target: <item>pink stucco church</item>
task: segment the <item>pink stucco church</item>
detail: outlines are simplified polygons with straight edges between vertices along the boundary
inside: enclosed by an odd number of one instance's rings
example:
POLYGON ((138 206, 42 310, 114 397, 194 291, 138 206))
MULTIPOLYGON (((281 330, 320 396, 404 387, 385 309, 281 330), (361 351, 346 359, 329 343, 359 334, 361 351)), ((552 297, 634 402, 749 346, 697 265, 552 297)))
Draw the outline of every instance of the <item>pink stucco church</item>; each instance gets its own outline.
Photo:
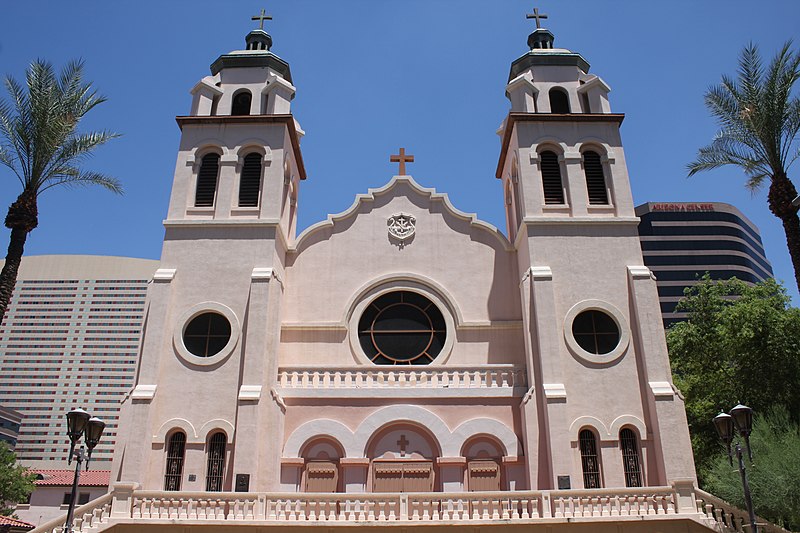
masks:
POLYGON ((288 63, 270 51, 273 38, 258 28, 247 35, 246 48, 220 56, 193 89, 190 115, 177 118, 182 131, 160 265, 151 284, 135 388, 126 399, 110 494, 76 513, 92 531, 226 531, 248 526, 260 531, 401 527, 415 531, 468 526, 477 531, 648 531, 707 531, 712 521, 699 501, 683 399, 672 383, 654 276, 643 264, 620 129, 624 116, 612 111, 608 86, 580 54, 554 46, 554 36, 537 21, 526 51, 512 63, 506 91, 511 107, 502 124, 496 176, 504 198, 507 226, 500 230, 451 204, 446 194, 419 183, 405 170, 411 155, 398 152, 399 174, 356 196, 350 208, 295 234, 305 173, 300 145, 303 133, 290 108, 295 91, 288 63))

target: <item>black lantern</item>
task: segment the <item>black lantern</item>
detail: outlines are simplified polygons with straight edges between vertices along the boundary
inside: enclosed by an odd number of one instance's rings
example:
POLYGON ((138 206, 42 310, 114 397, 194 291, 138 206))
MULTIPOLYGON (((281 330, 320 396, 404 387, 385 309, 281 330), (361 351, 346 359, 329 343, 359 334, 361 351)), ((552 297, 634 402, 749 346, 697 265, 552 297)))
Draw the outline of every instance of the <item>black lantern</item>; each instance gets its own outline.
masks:
POLYGON ((92 416, 83 409, 75 408, 66 414, 67 422, 67 434, 70 440, 70 447, 68 463, 72 462, 73 455, 76 460, 76 464, 66 521, 63 531, 65 533, 72 533, 73 516, 80 476, 81 463, 86 460, 86 471, 89 467, 89 461, 93 450, 101 439, 105 424, 101 419, 92 416), (82 436, 89 451, 87 456, 82 445, 76 453, 74 447, 80 440, 82 436))
POLYGON ((75 408, 66 414, 67 424, 67 433, 70 440, 70 448, 68 458, 68 464, 71 464, 73 454, 75 445, 82 435, 91 416, 86 411, 80 408, 75 408))
MULTIPOLYGON (((91 455, 92 451, 98 443, 101 437, 106 424, 100 419, 96 417, 92 417, 87 422, 85 430, 85 440, 87 445, 89 458, 91 455)), ((88 467, 88 460, 87 462, 87 469, 88 467)))
MULTIPOLYGON (((725 443, 731 467, 733 464, 732 444, 737 433, 745 442, 749 459, 752 465, 752 453, 750 448, 749 437, 752 431, 752 423, 753 413, 752 409, 740 403, 732 409, 729 414, 721 412, 712 420, 720 439, 725 443)), ((736 456, 738 460, 738 466, 742 482, 745 501, 749 516, 751 532, 757 533, 758 529, 754 512, 748 479, 744 462, 742 448, 738 439, 735 443, 736 456)))

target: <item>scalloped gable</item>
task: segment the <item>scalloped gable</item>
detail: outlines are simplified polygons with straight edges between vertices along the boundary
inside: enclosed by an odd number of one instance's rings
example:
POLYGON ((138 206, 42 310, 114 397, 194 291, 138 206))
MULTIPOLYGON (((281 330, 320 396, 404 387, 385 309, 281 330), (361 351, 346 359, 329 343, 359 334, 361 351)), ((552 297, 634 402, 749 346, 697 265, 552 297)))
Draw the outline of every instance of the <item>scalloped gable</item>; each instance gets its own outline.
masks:
POLYGON ((493 225, 477 218, 477 214, 464 212, 456 208, 449 199, 447 193, 439 193, 435 189, 421 186, 409 175, 396 175, 385 185, 379 188, 370 188, 366 194, 358 194, 349 208, 337 214, 328 215, 326 220, 315 223, 303 231, 289 250, 293 252, 300 252, 306 246, 323 239, 313 239, 319 232, 329 229, 333 235, 337 232, 337 225, 359 214, 360 206, 374 201, 378 198, 395 193, 396 196, 402 195, 397 190, 400 185, 407 185, 409 189, 420 197, 428 199, 432 202, 440 202, 444 207, 443 213, 463 221, 468 221, 471 227, 492 234, 504 251, 513 251, 513 246, 506 237, 493 225))

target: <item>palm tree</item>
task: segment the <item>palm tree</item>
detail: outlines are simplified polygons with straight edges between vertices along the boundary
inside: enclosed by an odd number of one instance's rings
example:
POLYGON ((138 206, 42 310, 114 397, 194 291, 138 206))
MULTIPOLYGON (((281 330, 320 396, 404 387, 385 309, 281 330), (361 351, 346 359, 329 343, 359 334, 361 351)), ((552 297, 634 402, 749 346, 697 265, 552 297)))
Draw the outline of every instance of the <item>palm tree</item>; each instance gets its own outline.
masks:
POLYGON ((753 192, 769 182, 768 203, 771 212, 782 222, 797 284, 800 290, 800 223, 797 206, 791 205, 798 191, 786 173, 800 154, 796 144, 800 123, 800 99, 792 95, 793 87, 800 76, 800 53, 792 53, 789 40, 765 69, 756 44, 750 43, 740 54, 737 80, 723 75, 721 84, 710 88, 704 97, 706 105, 721 127, 710 145, 700 149, 696 160, 688 165, 689 175, 726 165, 740 166, 747 176, 746 186, 753 192))
POLYGON ((0 162, 11 169, 22 185, 22 190, 17 199, 9 208, 4 225, 11 230, 10 242, 4 266, 0 275, 0 321, 4 315, 14 287, 27 236, 38 224, 37 198, 43 192, 54 187, 99 185, 117 193, 123 192, 120 183, 114 178, 100 173, 82 170, 79 166, 95 148, 119 135, 106 131, 83 133, 77 131, 78 122, 90 110, 106 100, 82 80, 83 61, 71 61, 57 77, 49 62, 37 59, 26 71, 26 89, 10 76, 4 80, 11 102, 0 101, 0 162))

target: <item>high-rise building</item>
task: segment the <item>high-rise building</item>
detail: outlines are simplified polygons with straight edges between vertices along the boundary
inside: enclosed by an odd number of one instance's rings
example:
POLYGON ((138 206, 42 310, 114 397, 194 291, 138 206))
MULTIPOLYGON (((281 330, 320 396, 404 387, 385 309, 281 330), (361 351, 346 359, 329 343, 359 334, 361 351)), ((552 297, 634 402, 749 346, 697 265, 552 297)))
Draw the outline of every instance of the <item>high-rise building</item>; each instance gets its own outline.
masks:
POLYGON ((18 438, 20 426, 22 421, 22 414, 12 409, 0 405, 0 441, 3 441, 7 443, 10 449, 14 450, 16 446, 18 438))
POLYGON ((772 267, 766 256, 758 228, 734 206, 719 202, 649 202, 636 207, 636 215, 640 217, 639 232, 645 265, 653 271, 656 277, 661 309, 665 326, 684 319, 686 314, 675 312, 675 307, 684 294, 685 288, 693 286, 707 271, 712 279, 727 279, 734 277, 749 283, 754 283, 773 277, 772 267))
POLYGON ((138 344, 143 321, 147 286, 157 266, 157 261, 120 257, 52 255, 23 257, 15 289, 5 317, 0 327, 0 403, 23 414, 16 450, 18 458, 26 465, 41 468, 62 468, 68 454, 68 442, 64 429, 64 414, 74 406, 82 407, 108 423, 105 437, 93 454, 93 468, 108 467, 116 439, 120 401, 133 385, 138 344))

